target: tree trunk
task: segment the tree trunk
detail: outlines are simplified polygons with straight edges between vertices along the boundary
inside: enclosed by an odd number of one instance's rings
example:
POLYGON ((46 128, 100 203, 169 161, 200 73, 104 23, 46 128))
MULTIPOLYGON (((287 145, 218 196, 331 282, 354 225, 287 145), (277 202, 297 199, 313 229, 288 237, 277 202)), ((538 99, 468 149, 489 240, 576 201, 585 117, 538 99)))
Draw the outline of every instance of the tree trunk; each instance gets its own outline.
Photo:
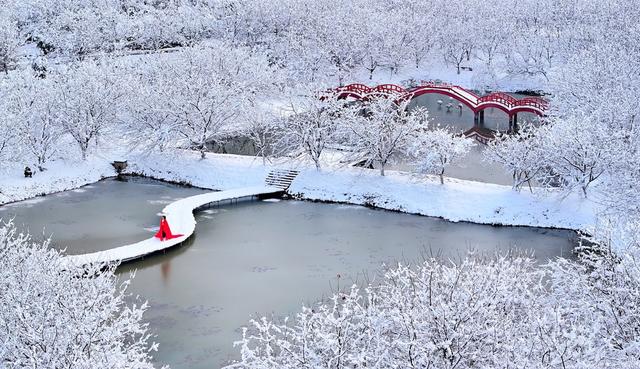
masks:
POLYGON ((380 170, 380 174, 381 176, 385 176, 385 166, 386 165, 382 164, 380 170))
POLYGON ((84 162, 87 158, 87 155, 88 147, 82 144, 80 144, 81 153, 82 157, 82 159, 84 162))

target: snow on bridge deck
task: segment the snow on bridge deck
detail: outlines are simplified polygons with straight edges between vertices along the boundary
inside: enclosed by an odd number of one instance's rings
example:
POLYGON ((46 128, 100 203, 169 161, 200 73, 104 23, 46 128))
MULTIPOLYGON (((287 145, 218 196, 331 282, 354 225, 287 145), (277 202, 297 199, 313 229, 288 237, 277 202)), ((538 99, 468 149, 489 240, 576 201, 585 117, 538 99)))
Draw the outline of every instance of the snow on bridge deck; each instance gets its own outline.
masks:
POLYGON ((86 254, 65 256, 68 261, 79 265, 94 263, 124 262, 140 258, 150 254, 165 250, 182 243, 194 233, 196 222, 192 212, 208 204, 224 201, 233 200, 249 197, 275 195, 285 192, 282 188, 271 186, 256 186, 209 193, 188 197, 174 202, 166 206, 163 210, 173 234, 183 234, 183 236, 165 241, 161 241, 154 237, 132 244, 101 251, 86 254))
POLYGON ((337 93, 338 98, 346 98, 365 99, 371 96, 393 96, 399 98, 397 100, 412 99, 426 93, 436 93, 448 96, 466 105, 475 113, 477 113, 487 108, 495 107, 502 110, 510 116, 519 112, 528 112, 543 116, 545 115, 548 108, 548 101, 539 97, 526 97, 519 99, 502 92, 495 92, 484 96, 480 96, 460 86, 444 83, 438 83, 430 81, 424 81, 418 86, 407 89, 398 85, 386 84, 370 87, 360 83, 346 85, 335 89, 334 92, 337 93))

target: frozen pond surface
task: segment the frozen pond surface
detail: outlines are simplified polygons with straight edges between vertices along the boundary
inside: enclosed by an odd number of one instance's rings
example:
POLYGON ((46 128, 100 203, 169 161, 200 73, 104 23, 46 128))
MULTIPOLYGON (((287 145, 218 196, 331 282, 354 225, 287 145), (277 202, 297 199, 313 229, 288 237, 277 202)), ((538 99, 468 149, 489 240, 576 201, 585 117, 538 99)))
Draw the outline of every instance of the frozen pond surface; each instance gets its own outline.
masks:
MULTIPOLYGON (((261 201, 209 209, 197 214, 196 236, 182 247, 120 268, 122 272, 138 270, 131 288, 132 293, 150 301, 151 307, 146 316, 161 346, 156 356, 159 363, 180 369, 215 368, 237 357, 237 350, 232 347, 232 342, 241 338, 241 326, 246 325, 250 316, 274 314, 280 316, 297 312, 303 303, 312 303, 334 290, 340 273, 340 287, 348 286, 354 281, 375 280, 383 264, 401 260, 414 263, 430 252, 457 259, 471 246, 482 253, 518 247, 531 250, 542 260, 561 255, 569 256, 574 243, 573 232, 530 228, 497 227, 448 222, 437 219, 369 209, 356 206, 320 204, 294 201, 261 201)), ((56 245, 67 244, 69 253, 103 247, 110 243, 115 246, 149 236, 150 231, 144 229, 155 225, 158 218, 154 215, 166 205, 164 201, 202 192, 149 180, 135 179, 128 183, 109 180, 84 188, 82 192, 70 192, 8 207, 0 207, 0 214, 15 214, 17 223, 28 224, 31 230, 38 230, 42 225, 55 226, 56 245)))
POLYGON ((200 189, 183 187, 138 177, 126 177, 126 182, 113 179, 108 179, 78 189, 36 198, 0 207, 0 217, 5 219, 14 218, 14 223, 22 230, 29 231, 35 239, 52 238, 52 246, 58 249, 67 249, 67 254, 79 254, 107 249, 139 241, 152 236, 159 226, 159 218, 156 214, 168 204, 181 198, 196 195, 208 191, 200 189))

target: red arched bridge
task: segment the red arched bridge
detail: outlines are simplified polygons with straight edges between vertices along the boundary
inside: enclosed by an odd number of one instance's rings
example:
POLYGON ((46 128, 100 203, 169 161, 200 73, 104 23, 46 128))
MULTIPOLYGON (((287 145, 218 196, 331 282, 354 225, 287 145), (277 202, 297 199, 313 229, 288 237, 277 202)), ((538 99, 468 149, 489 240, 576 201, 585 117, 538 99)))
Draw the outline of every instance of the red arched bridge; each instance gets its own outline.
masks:
POLYGON ((346 98, 365 99, 377 96, 395 97, 399 100, 410 99, 426 94, 439 94, 451 97, 471 109, 474 113, 474 126, 482 128, 484 124, 484 110, 488 108, 496 108, 505 112, 509 117, 509 130, 517 130, 517 112, 528 112, 544 117, 548 108, 548 102, 544 99, 537 97, 528 97, 519 99, 502 92, 496 92, 482 96, 457 85, 427 81, 416 87, 406 89, 400 86, 392 84, 384 84, 374 87, 370 87, 363 84, 351 84, 335 89, 338 98, 346 98))

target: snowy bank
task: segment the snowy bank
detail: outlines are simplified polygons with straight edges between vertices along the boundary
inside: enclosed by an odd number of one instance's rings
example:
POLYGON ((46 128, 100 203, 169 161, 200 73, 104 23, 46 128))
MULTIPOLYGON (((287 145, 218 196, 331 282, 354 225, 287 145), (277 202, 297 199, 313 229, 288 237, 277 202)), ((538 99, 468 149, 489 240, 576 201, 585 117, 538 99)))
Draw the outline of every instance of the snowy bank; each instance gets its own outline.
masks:
POLYGON ((319 172, 302 163, 286 163, 263 166, 260 159, 236 155, 208 154, 206 159, 201 160, 197 153, 183 152, 178 160, 171 160, 171 155, 155 155, 131 158, 129 170, 134 173, 175 182, 184 182, 200 187, 221 190, 260 185, 269 171, 275 168, 299 169, 300 173, 288 191, 294 197, 307 200, 349 203, 442 218, 451 221, 466 221, 484 224, 557 228, 588 230, 595 222, 597 207, 593 201, 576 196, 560 197, 560 193, 539 190, 540 194, 514 191, 508 186, 447 178, 443 186, 435 176, 410 174, 405 172, 389 171, 385 177, 378 176, 377 171, 345 167, 328 169, 319 172))
POLYGON ((0 172, 0 205, 13 202, 24 200, 38 196, 74 189, 96 182, 107 177, 111 177, 116 175, 115 171, 108 161, 101 159, 96 158, 85 161, 54 161, 47 165, 47 170, 40 172, 36 169, 32 178, 24 178, 23 173, 24 168, 15 166, 0 172))
MULTIPOLYGON (((198 153, 186 151, 176 153, 130 156, 128 173, 142 175, 162 180, 187 183, 194 186, 216 190, 227 190, 265 185, 263 181, 271 169, 295 169, 301 172, 288 191, 295 198, 315 201, 336 202, 370 206, 390 210, 443 218, 450 221, 466 221, 483 224, 542 227, 587 230, 596 223, 597 205, 592 201, 576 196, 562 198, 557 193, 539 190, 535 193, 514 191, 508 186, 447 178, 444 185, 439 184, 437 177, 426 175, 416 175, 404 172, 388 171, 386 176, 381 178, 376 171, 358 168, 334 166, 319 172, 304 163, 296 162, 279 163, 263 166, 260 158, 234 155, 208 154, 206 159, 201 160, 198 153)), ((17 169, 0 178, 0 204, 23 200, 41 195, 77 188, 116 174, 107 160, 93 159, 86 162, 53 162, 47 171, 35 174, 33 178, 23 178, 17 169)))

